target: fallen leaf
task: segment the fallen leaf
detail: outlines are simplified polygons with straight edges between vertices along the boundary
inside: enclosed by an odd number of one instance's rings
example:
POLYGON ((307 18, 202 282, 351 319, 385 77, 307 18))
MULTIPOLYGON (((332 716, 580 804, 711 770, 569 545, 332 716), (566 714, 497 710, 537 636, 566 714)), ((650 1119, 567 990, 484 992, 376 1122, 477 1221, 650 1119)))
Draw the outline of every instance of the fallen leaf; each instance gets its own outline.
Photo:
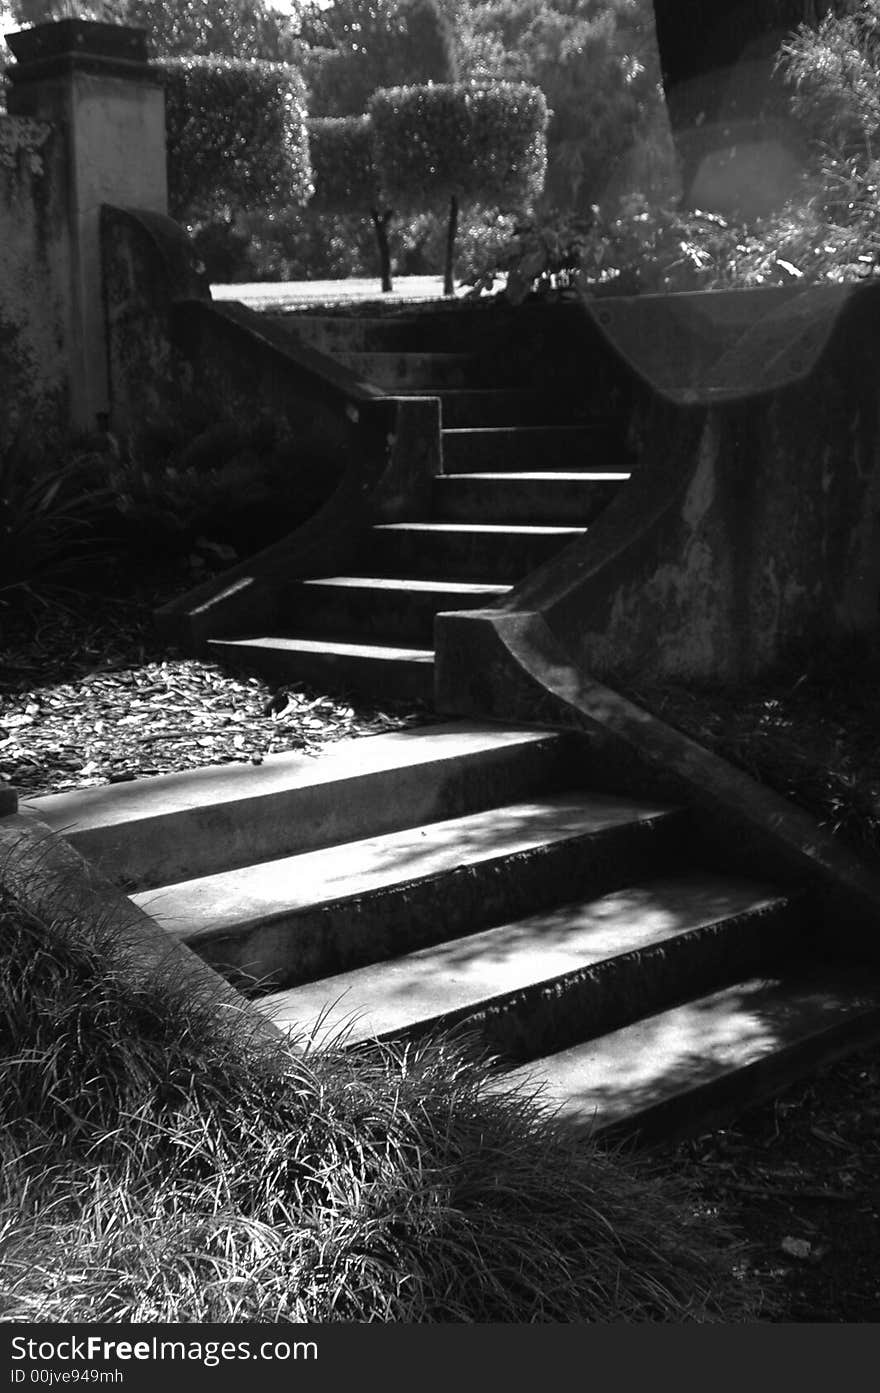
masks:
POLYGON ((782 1251, 801 1261, 809 1261, 812 1254, 812 1245, 809 1241, 786 1235, 782 1240, 780 1246, 782 1251))

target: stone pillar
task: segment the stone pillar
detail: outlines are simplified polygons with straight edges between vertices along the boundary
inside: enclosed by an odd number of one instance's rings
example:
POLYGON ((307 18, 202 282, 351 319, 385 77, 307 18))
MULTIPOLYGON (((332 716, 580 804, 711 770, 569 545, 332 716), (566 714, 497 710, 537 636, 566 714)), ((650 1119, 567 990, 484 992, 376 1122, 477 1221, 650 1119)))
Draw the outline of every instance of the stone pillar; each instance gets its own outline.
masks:
POLYGON ((39 118, 63 130, 67 149, 68 179, 67 196, 72 248, 70 375, 73 430, 88 433, 106 426, 110 407, 100 245, 100 208, 106 203, 166 214, 167 210, 164 91, 160 80, 147 63, 146 32, 137 29, 69 18, 5 36, 17 62, 10 66, 9 114, 39 118))

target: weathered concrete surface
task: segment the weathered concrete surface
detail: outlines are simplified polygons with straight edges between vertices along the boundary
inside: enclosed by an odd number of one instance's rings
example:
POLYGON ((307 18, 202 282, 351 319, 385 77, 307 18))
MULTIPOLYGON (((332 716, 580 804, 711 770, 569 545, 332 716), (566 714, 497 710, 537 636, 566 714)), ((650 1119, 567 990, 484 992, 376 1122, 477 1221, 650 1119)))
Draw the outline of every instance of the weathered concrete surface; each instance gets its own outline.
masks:
POLYGON ((173 344, 189 376, 190 387, 204 401, 215 401, 226 412, 242 411, 248 419, 256 408, 285 420, 303 450, 303 488, 314 500, 314 513, 285 538, 163 608, 156 616, 163 634, 190 651, 204 651, 205 642, 258 625, 263 630, 273 622, 280 584, 300 577, 345 569, 362 529, 378 522, 391 522, 428 503, 434 476, 440 471, 440 418, 437 398, 388 397, 321 354, 301 344, 241 306, 217 306, 199 301, 178 301, 173 313, 173 344))
POLYGON ((296 752, 269 755, 261 765, 222 765, 46 796, 23 804, 116 883, 135 884, 139 889, 191 879, 236 867, 458 815, 562 785, 577 767, 575 749, 557 734, 456 721, 415 731, 393 732, 357 742, 341 741, 317 758, 296 752))
POLYGON ((118 434, 136 434, 139 429, 178 420, 186 399, 189 373, 173 346, 172 321, 174 304, 179 300, 211 300, 207 279, 198 269, 192 244, 183 228, 162 213, 102 205, 100 224, 110 420, 111 429, 118 434))
POLYGON ((57 436, 66 430, 69 409, 68 348, 72 326, 71 275, 71 239, 67 221, 66 164, 64 143, 59 133, 43 121, 0 115, 0 379, 3 391, 3 410, 0 416, 0 452, 20 437, 40 441, 57 436))
POLYGON ((500 604, 505 611, 540 613, 578 666, 603 679, 734 681, 766 671, 798 646, 876 630, 880 585, 880 286, 812 290, 793 297, 722 297, 725 314, 750 306, 752 325, 719 322, 702 340, 687 333, 697 322, 693 313, 684 321, 677 297, 667 297, 668 351, 663 357, 663 305, 645 305, 644 319, 651 331, 638 345, 638 308, 631 303, 609 331, 613 343, 646 375, 655 370, 665 373, 645 420, 643 456, 628 486, 578 543, 520 584, 500 604))
POLYGON ((119 959, 133 982, 163 981, 170 992, 182 992, 215 1010, 218 1032, 231 1035, 231 1042, 240 1049, 248 1046, 261 1051, 278 1047, 282 1039, 280 1032, 198 957, 169 934, 89 865, 66 841, 33 815, 18 814, 0 819, 0 881, 29 913, 54 922, 75 925, 80 933, 112 931, 119 959))
POLYGON ((64 184, 70 240, 70 292, 73 314, 69 352, 72 423, 76 430, 94 430, 109 409, 99 226, 101 204, 107 202, 167 213, 164 90, 146 63, 145 32, 72 19, 7 36, 7 41, 19 61, 10 68, 9 113, 38 119, 55 127, 63 144, 68 176, 64 184))
POLYGON ((506 614, 497 609, 440 615, 436 622, 436 707, 443 713, 529 722, 546 727, 579 731, 588 736, 591 787, 678 800, 695 808, 702 854, 707 860, 788 885, 811 885, 830 950, 840 959, 850 955, 880 961, 880 877, 804 811, 597 680, 574 661, 538 613, 506 614))

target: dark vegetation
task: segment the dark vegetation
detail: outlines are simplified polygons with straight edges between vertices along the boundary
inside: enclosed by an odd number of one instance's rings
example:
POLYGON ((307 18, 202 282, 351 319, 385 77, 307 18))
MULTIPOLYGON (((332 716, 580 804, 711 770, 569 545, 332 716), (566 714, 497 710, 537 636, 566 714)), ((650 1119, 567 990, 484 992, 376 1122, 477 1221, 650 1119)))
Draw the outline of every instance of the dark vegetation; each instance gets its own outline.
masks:
POLYGON ((450 1041, 405 1050, 259 1049, 245 1019, 220 1029, 211 1007, 167 980, 142 984, 106 924, 36 921, 5 895, 0 898, 0 1109, 2 1142, 0 1319, 40 1321, 474 1321, 743 1320, 756 1310, 751 1289, 737 1277, 735 1252, 720 1223, 709 1223, 682 1183, 617 1154, 567 1141, 533 1098, 490 1088, 470 1049, 450 1041))

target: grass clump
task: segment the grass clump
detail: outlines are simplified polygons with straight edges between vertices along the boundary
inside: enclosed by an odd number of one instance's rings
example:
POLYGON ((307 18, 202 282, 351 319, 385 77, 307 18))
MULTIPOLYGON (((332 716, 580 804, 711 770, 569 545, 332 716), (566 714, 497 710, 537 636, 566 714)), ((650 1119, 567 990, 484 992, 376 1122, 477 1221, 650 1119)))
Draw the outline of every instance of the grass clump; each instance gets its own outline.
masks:
POLYGON ((36 920, 0 891, 0 1320, 101 1322, 350 1321, 559 1322, 750 1319, 756 1301, 734 1269, 737 1250, 685 1190, 621 1154, 567 1140, 536 1099, 487 1087, 488 1071, 461 1042, 439 1041, 409 1048, 258 1048, 246 1022, 219 1029, 216 1012, 169 981, 146 983, 128 968, 108 929, 36 920))

